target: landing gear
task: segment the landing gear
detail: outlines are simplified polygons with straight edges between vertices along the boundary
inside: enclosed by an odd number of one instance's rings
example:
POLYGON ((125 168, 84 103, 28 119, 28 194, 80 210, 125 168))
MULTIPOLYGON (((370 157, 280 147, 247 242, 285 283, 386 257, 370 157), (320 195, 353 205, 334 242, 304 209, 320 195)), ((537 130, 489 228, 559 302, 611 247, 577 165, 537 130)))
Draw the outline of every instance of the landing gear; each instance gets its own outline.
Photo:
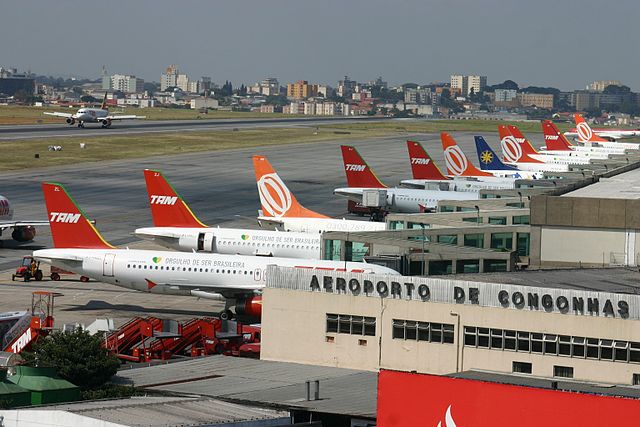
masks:
POLYGON ((83 122, 78 122, 78 123, 77 127, 79 128, 83 128, 85 127, 83 122))
POLYGON ((221 312, 219 316, 220 320, 230 320, 234 318, 234 314, 231 310, 227 309, 225 309, 225 310, 221 312))

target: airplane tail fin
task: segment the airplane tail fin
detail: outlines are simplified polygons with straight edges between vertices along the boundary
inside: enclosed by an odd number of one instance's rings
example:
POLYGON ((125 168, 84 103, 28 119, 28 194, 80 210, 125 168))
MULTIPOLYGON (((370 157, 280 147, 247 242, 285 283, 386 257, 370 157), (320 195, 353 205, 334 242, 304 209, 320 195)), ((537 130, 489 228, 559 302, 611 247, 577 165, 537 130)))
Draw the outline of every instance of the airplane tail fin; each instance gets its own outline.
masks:
POLYGON ((108 92, 106 90, 101 104, 101 109, 105 110, 107 107, 107 96, 108 92))
POLYGON ((253 155, 253 162, 256 179, 263 215, 267 217, 296 217, 319 218, 328 218, 326 216, 303 207, 298 201, 278 175, 265 156, 253 155))
POLYGON ((518 127, 513 125, 508 125, 508 129, 511 133, 521 145, 524 152, 530 155, 533 154, 539 154, 538 152, 528 140, 521 132, 518 127))
POLYGON ((156 227, 192 227, 197 228, 206 226, 196 217, 188 206, 165 178, 161 172, 153 170, 145 169, 144 174, 149 201, 153 222, 156 227))
POLYGON ((441 141, 447 168, 448 175, 459 176, 494 176, 491 174, 477 169, 468 159, 464 153, 457 144, 453 137, 445 132, 441 132, 441 141))
POLYGON ((407 141, 407 145, 410 161, 412 171, 413 179, 438 180, 446 180, 448 179, 441 171, 423 147, 421 143, 413 141, 407 141))
POLYGON ((505 165, 491 148, 482 136, 474 136, 475 141, 476 149, 480 165, 482 170, 518 170, 512 166, 505 165))
POLYGON ((355 148, 351 146, 341 146, 343 160, 347 181, 349 187, 378 188, 387 188, 378 178, 373 171, 363 159, 355 148))
POLYGON ((530 154, 538 154, 525 137, 520 133, 518 128, 514 126, 509 126, 499 125, 499 134, 504 161, 511 163, 543 163, 540 161, 530 157, 530 154), (518 138, 511 130, 512 127, 516 129, 518 133, 522 137, 518 138))
POLYGON ((67 192, 65 188, 60 184, 55 183, 43 182, 42 187, 46 206, 48 213, 50 226, 54 247, 59 248, 78 248, 101 249, 111 249, 115 247, 106 242, 90 221, 87 218, 84 213, 67 192))
POLYGON ((552 122, 548 120, 544 120, 542 123, 543 132, 546 145, 548 150, 554 150, 567 151, 571 150, 572 144, 568 141, 564 135, 560 133, 556 126, 552 122))
POLYGON ((589 125, 579 113, 576 113, 574 116, 576 127, 578 141, 583 143, 602 142, 608 142, 604 139, 595 134, 589 125))

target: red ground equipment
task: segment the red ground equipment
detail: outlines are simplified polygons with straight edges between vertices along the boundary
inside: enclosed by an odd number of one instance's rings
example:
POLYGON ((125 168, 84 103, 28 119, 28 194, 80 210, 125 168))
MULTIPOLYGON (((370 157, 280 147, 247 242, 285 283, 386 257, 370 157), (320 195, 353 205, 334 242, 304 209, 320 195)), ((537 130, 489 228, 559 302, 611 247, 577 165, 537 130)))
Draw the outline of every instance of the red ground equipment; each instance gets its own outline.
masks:
POLYGON ((6 352, 19 353, 26 349, 29 349, 32 344, 41 337, 50 333, 54 325, 53 311, 54 307, 54 298, 63 294, 58 293, 41 291, 37 291, 32 293, 32 303, 31 312, 21 312, 21 316, 10 316, 6 319, 10 322, 2 322, 2 316, 0 316, 0 329, 1 349, 6 352))
POLYGON ((40 267, 40 261, 36 261, 32 256, 24 256, 20 265, 12 276, 12 280, 15 280, 17 278, 22 278, 26 282, 32 279, 37 281, 41 281, 43 277, 43 273, 40 267))

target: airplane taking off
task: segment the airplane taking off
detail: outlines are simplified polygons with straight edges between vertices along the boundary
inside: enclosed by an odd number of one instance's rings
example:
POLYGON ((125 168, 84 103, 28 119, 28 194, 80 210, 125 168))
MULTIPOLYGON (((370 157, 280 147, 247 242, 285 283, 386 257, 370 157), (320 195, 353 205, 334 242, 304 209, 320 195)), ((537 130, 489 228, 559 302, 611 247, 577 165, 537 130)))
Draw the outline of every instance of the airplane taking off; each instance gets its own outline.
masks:
POLYGON ((335 189, 334 194, 344 196, 356 202, 362 202, 364 193, 369 190, 386 190, 386 206, 380 206, 393 212, 416 213, 436 208, 439 200, 474 200, 479 198, 479 192, 470 192, 448 191, 401 188, 390 188, 382 183, 353 146, 341 146, 344 168, 346 175, 348 187, 335 189))
POLYGON ((364 221, 331 218, 303 207, 297 200, 264 156, 253 155, 253 163, 261 205, 258 220, 261 226, 269 224, 284 231, 294 231, 308 233, 321 233, 327 231, 343 231, 348 232, 385 230, 386 224, 382 222, 364 221))
POLYGON ((190 253, 165 251, 118 249, 106 242, 69 195, 61 184, 44 182, 42 186, 50 223, 54 248, 33 251, 34 258, 66 270, 118 286, 143 292, 171 295, 191 296, 216 300, 225 300, 225 310, 220 316, 223 320, 234 316, 230 309, 235 306, 236 314, 245 314, 258 317, 261 313, 261 296, 259 292, 265 285, 268 265, 329 271, 347 271, 359 273, 398 274, 394 270, 379 265, 360 262, 310 260, 232 255, 190 253))
MULTIPOLYGON (((576 113, 574 116, 576 124, 577 141, 588 146, 595 144, 598 146, 614 148, 633 149, 640 149, 640 143, 627 143, 617 142, 606 139, 595 133, 589 125, 580 114, 576 113)), ((640 131, 630 131, 635 132, 640 136, 640 131)), ((567 134, 565 131, 565 137, 567 134)))
POLYGON ((107 92, 105 95, 100 108, 80 108, 75 114, 59 112, 45 112, 42 114, 66 118, 66 123, 72 126, 77 122, 78 128, 83 128, 85 123, 100 123, 104 129, 110 127, 113 121, 124 120, 143 119, 147 116, 125 115, 111 115, 106 107, 107 92))
MULTIPOLYGON (((0 237, 5 229, 12 228, 13 230, 11 236, 13 240, 21 243, 33 240, 36 234, 35 226, 49 226, 49 221, 19 221, 13 219, 14 210, 9 200, 0 194, 0 237)), ((3 247, 3 241, 0 239, 0 247, 3 247)))
POLYGON ((640 130, 636 129, 592 129, 586 122, 580 114, 575 114, 574 117, 576 127, 564 133, 564 136, 574 138, 581 142, 589 141, 595 134, 595 136, 608 141, 616 141, 620 139, 640 136, 640 130))
POLYGON ((420 143, 415 141, 407 141, 407 145, 412 173, 413 179, 404 180, 400 181, 402 185, 413 188, 424 188, 437 185, 440 190, 461 191, 478 191, 482 189, 513 189, 515 181, 510 179, 485 181, 481 178, 463 177, 457 177, 451 178, 444 175, 420 143))
POLYGON ((210 252, 228 254, 271 256, 293 258, 319 259, 321 238, 319 234, 275 231, 208 227, 200 221, 159 171, 145 169, 144 173, 154 227, 139 228, 135 230, 135 235, 141 238, 153 241, 161 245, 175 250, 184 251, 210 252))

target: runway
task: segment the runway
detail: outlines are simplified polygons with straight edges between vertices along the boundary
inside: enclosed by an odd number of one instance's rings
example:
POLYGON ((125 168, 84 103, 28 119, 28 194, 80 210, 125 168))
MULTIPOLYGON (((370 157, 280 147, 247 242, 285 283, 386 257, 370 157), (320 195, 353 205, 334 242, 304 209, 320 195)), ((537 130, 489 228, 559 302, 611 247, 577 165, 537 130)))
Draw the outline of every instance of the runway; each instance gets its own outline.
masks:
POLYGON ((50 138, 91 137, 181 131, 230 130, 236 128, 254 128, 277 127, 307 126, 326 125, 332 123, 342 123, 360 120, 374 121, 387 120, 379 118, 329 117, 321 118, 284 118, 262 119, 213 119, 191 120, 147 120, 114 122, 111 128, 103 128, 97 123, 87 123, 85 129, 67 125, 64 121, 59 124, 26 125, 12 126, 0 126, 0 141, 5 141, 40 138, 50 138))

